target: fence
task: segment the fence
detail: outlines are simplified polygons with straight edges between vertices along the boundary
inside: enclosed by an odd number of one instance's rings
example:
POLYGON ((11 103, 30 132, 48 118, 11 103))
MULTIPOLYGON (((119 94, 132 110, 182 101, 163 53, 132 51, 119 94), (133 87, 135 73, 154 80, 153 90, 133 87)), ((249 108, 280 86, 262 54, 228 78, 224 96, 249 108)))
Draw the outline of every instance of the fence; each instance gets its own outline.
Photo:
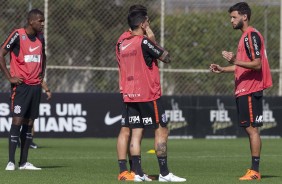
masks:
MULTIPOLYGON (((233 75, 215 75, 210 73, 208 69, 210 63, 217 63, 221 65, 227 65, 226 61, 221 57, 221 51, 224 49, 236 52, 236 47, 242 32, 233 30, 227 10, 232 5, 238 2, 233 0, 138 0, 134 1, 126 0, 83 0, 79 1, 69 0, 54 1, 50 0, 0 0, 0 40, 4 41, 7 35, 13 28, 23 26, 26 20, 26 13, 32 8, 38 8, 45 12, 45 32, 47 55, 47 73, 46 80, 53 92, 91 93, 95 92, 110 93, 118 92, 118 72, 115 57, 115 44, 120 34, 128 28, 126 19, 128 8, 133 4, 144 4, 148 9, 152 28, 158 41, 171 53, 172 63, 168 65, 161 65, 161 70, 163 93, 167 95, 232 95, 234 86, 233 75)), ((279 71, 280 21, 280 0, 248 0, 252 10, 251 25, 257 28, 264 36, 273 77, 274 84, 272 88, 266 91, 266 95, 278 95, 280 69, 279 71)), ((8 92, 10 85, 4 78, 3 74, 0 74, 0 92, 8 92)))

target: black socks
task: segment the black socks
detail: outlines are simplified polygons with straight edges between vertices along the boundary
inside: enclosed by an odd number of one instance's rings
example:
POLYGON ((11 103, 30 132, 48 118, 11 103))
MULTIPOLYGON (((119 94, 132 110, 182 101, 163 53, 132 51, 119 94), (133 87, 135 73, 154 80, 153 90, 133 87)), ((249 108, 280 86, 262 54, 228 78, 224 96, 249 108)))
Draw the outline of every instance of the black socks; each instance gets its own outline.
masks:
POLYGON ((126 165, 127 161, 125 160, 118 160, 119 167, 120 169, 120 173, 125 172, 123 171, 127 171, 127 166, 126 165))
POLYGON ((167 156, 163 157, 157 157, 159 165, 160 170, 160 174, 163 176, 165 176, 169 174, 169 171, 167 165, 167 156))
POLYGON ((27 162, 28 152, 30 145, 32 142, 33 137, 32 134, 32 126, 24 125, 22 126, 21 137, 20 135, 21 139, 21 149, 20 160, 19 165, 21 165, 27 162))
POLYGON ((130 158, 129 161, 130 171, 134 170, 133 169, 133 166, 132 161, 130 158))
POLYGON ((255 171, 259 172, 259 169, 260 157, 258 157, 252 156, 252 165, 251 169, 255 171))
POLYGON ((141 163, 141 156, 139 155, 135 155, 137 156, 131 156, 132 160, 133 170, 134 171, 136 175, 138 175, 142 177, 144 174, 142 170, 141 163))
POLYGON ((11 126, 9 140, 9 162, 11 162, 15 163, 15 154, 17 146, 19 141, 20 131, 21 126, 16 125, 12 124, 11 126))

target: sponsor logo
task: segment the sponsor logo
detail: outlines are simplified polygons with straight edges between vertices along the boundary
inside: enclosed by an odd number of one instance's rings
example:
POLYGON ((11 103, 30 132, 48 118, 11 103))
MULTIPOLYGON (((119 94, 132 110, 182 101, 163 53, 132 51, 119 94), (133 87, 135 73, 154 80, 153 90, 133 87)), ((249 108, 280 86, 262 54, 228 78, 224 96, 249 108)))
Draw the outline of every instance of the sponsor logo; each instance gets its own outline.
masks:
POLYGON ((228 111, 226 110, 225 109, 224 104, 220 102, 220 99, 217 99, 217 104, 218 110, 210 110, 210 122, 212 122, 213 135, 214 133, 215 135, 217 131, 223 129, 225 129, 232 126, 233 124, 231 120, 228 115, 228 111))
POLYGON ((263 121, 263 116, 261 114, 260 116, 256 116, 256 120, 255 121, 259 123, 262 123, 263 121))
POLYGON ((245 40, 245 44, 248 51, 250 54, 250 46, 248 41, 249 41, 247 36, 246 35, 244 42, 245 40))
POLYGON ((21 106, 17 105, 14 107, 14 112, 15 114, 19 114, 21 111, 21 106))
POLYGON ((148 45, 149 48, 154 52, 159 55, 160 53, 160 51, 155 48, 154 45, 150 44, 146 39, 145 41, 144 39, 143 44, 148 45))
POLYGON ((126 48, 132 44, 132 42, 126 45, 121 47, 121 49, 122 51, 126 49, 126 48))
POLYGON ((243 88, 244 89, 240 89, 236 91, 235 92, 236 95, 240 93, 247 91, 243 88))
MULTIPOLYGON (((121 120, 122 120, 122 115, 119 115, 114 117, 110 117, 110 112, 108 111, 104 119, 105 124, 109 126, 114 124, 121 120)), ((125 124, 125 120, 123 120, 122 123, 124 122, 125 124)))
POLYGON ((253 42, 255 50, 258 50, 258 46, 257 41, 255 36, 251 37, 253 38, 253 42))
POLYGON ((131 52, 121 54, 121 57, 125 57, 136 56, 137 52, 136 50, 132 50, 131 52))
POLYGON ((126 93, 128 94, 124 94, 124 97, 135 98, 136 97, 140 97, 142 95, 140 94, 130 94, 126 93))
POLYGON ((142 118, 143 123, 145 126, 148 125, 152 125, 153 123, 152 118, 150 117, 144 117, 146 118, 142 118))
POLYGON ((129 116, 129 124, 139 124, 140 122, 140 117, 138 116, 129 116))
POLYGON ((22 39, 25 40, 26 40, 26 35, 22 35, 22 39))
POLYGON ((10 41, 6 46, 6 48, 10 49, 9 48, 11 47, 11 43, 12 45, 13 43, 19 35, 16 31, 16 34, 12 37, 10 41))
POLYGON ((167 123, 167 121, 166 114, 164 112, 162 115, 162 122, 167 123))
POLYGON ((121 125, 125 125, 125 118, 122 118, 121 121, 121 125))
POLYGON ((164 123, 170 122, 167 125, 169 131, 182 128, 188 126, 188 122, 187 124, 185 117, 183 117, 183 112, 179 107, 178 103, 173 99, 171 99, 171 102, 172 110, 165 110, 165 114, 162 115, 162 119, 164 123))
POLYGON ((243 121, 239 123, 244 124, 248 122, 246 121, 243 121))
POLYGON ((29 50, 31 52, 32 52, 38 49, 40 46, 34 47, 33 49, 30 45, 29 50))
POLYGON ((41 60, 40 61, 41 57, 40 55, 24 55, 24 61, 28 63, 31 62, 39 63, 41 60))

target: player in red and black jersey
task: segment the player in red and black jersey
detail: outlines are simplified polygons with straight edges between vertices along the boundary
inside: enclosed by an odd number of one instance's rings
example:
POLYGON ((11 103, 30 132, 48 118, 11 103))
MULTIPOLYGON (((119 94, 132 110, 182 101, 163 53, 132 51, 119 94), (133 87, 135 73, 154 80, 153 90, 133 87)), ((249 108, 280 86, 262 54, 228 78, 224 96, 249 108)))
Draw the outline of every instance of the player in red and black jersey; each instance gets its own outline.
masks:
MULTIPOLYGON (((128 115, 127 111, 127 107, 122 98, 123 94, 124 70, 123 72, 124 67, 120 65, 124 64, 120 62, 120 54, 119 56, 120 49, 120 45, 123 41, 125 39, 131 36, 131 30, 129 29, 123 33, 118 39, 117 43, 116 44, 116 58, 118 63, 119 73, 119 87, 121 95, 122 101, 122 112, 121 127, 120 132, 117 139, 117 150, 118 162, 120 170, 120 172, 118 176, 118 180, 129 181, 135 180, 134 179, 134 177, 135 173, 133 172, 132 165, 132 161, 129 149, 129 146, 131 131, 129 127, 128 115), (129 160, 130 170, 128 171, 126 163, 127 163, 127 154, 129 160)), ((145 12, 143 13, 147 14, 147 8, 142 5, 138 4, 130 6, 128 14, 129 13, 140 12, 145 12)), ((154 35, 152 31, 147 31, 147 36, 152 39, 155 40, 155 39, 154 35)), ((147 181, 151 181, 151 180, 145 173, 145 180, 147 181)))
POLYGON ((118 51, 119 59, 122 75, 123 95, 123 99, 127 107, 127 113, 129 125, 132 131, 132 135, 130 145, 130 151, 132 159, 133 167, 135 174, 134 181, 146 181, 141 166, 141 149, 140 145, 142 138, 143 129, 151 127, 155 129, 155 148, 160 170, 159 181, 174 181, 181 182, 186 181, 186 179, 175 176, 169 170, 167 166, 167 140, 168 134, 167 123, 164 111, 161 104, 161 92, 160 77, 157 58, 158 59, 166 63, 170 62, 170 58, 168 52, 155 43, 155 40, 151 40, 145 35, 153 33, 152 32, 149 25, 150 21, 146 13, 140 12, 136 12, 128 15, 128 23, 132 31, 130 36, 122 40, 119 45, 118 51))
POLYGON ((262 106, 263 90, 272 86, 272 79, 265 49, 264 40, 261 34, 255 29, 249 25, 251 14, 251 10, 247 3, 242 2, 236 4, 229 9, 232 24, 234 29, 239 29, 242 31, 242 35, 238 45, 236 57, 232 52, 223 51, 222 53, 223 57, 232 65, 230 66, 222 67, 216 64, 211 64, 210 70, 215 73, 220 73, 233 72, 235 75, 235 92, 238 115, 239 125, 244 128, 249 138, 251 151, 252 161, 251 167, 243 177, 239 178, 241 180, 260 180, 261 176, 259 172, 259 167, 261 148, 261 141, 258 127, 263 126, 263 111, 262 106))
POLYGON ((33 8, 28 14, 26 27, 14 30, 8 37, 1 46, 0 51, 0 67, 6 78, 11 84, 11 104, 12 124, 10 129, 9 144, 9 161, 5 170, 15 170, 15 151, 20 137, 21 143, 21 151, 19 165, 19 170, 39 170, 42 168, 37 168, 27 161, 29 148, 32 141, 32 129, 34 121, 39 116, 39 107, 42 89, 41 84, 45 75, 46 57, 44 47, 44 38, 42 32, 45 20, 42 11, 33 8), (10 71, 7 69, 5 57, 10 52, 10 71))

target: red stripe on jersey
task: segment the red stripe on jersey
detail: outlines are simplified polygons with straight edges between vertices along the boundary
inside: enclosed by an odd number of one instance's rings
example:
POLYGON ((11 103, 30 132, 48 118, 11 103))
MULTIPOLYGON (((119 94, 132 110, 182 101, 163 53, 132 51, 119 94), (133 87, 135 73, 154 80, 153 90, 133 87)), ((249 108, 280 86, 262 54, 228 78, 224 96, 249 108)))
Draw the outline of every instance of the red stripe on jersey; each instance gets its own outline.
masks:
POLYGON ((17 30, 14 30, 5 41, 2 46, 3 50, 4 49, 10 40, 12 36, 13 36, 16 31, 17 33, 17 30))

